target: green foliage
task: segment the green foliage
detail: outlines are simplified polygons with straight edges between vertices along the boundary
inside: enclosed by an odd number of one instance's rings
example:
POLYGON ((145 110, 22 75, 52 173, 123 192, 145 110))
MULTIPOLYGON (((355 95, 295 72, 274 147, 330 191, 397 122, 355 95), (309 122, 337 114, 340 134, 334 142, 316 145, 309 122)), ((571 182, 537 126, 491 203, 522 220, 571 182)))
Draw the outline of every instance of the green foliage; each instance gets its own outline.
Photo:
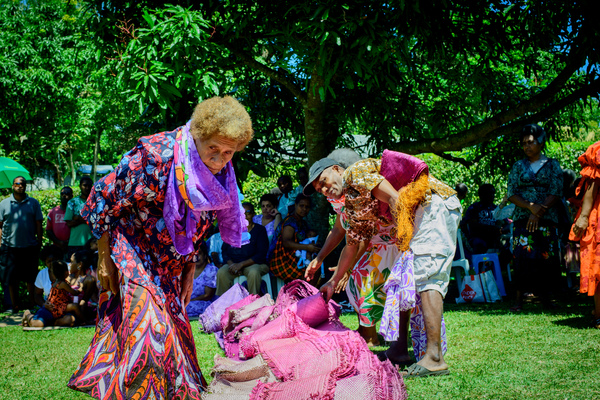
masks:
MULTIPOLYGON (((461 152, 451 152, 453 156, 463 158, 473 164, 468 167, 442 158, 433 154, 427 154, 418 156, 429 165, 430 171, 435 177, 453 187, 458 183, 465 183, 469 189, 464 205, 465 208, 474 202, 478 201, 477 190, 482 183, 492 183, 496 189, 496 200, 498 204, 506 194, 508 174, 514 163, 525 156, 515 140, 510 147, 504 150, 507 152, 500 157, 492 152, 480 157, 477 147, 465 149, 461 152)), ((558 142, 549 141, 544 152, 548 157, 556 158, 563 169, 571 169, 578 173, 580 169, 577 159, 593 142, 558 142)))

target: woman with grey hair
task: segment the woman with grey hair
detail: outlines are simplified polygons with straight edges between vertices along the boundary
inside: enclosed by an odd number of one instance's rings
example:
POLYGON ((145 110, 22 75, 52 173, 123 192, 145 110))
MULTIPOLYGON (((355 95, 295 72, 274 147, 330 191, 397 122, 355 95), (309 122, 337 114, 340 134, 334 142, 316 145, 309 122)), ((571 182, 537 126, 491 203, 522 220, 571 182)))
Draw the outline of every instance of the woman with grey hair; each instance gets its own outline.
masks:
POLYGON ((545 156, 542 151, 545 145, 546 133, 542 127, 534 124, 524 126, 519 138, 526 157, 516 162, 513 166, 508 179, 508 199, 517 206, 513 214, 514 224, 513 239, 514 243, 516 294, 516 304, 510 311, 517 312, 522 311, 524 291, 530 289, 542 296, 543 306, 550 307, 549 296, 552 288, 560 278, 559 271, 559 255, 557 226, 558 222, 558 210, 556 206, 562 194, 563 180, 562 170, 557 160, 545 156))

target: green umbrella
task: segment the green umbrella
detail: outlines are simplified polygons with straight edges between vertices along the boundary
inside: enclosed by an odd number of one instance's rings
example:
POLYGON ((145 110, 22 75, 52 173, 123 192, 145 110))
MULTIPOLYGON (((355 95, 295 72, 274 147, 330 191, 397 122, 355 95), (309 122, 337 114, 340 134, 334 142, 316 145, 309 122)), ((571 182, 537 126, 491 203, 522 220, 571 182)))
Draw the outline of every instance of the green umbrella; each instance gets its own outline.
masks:
POLYGON ((31 181, 32 179, 28 171, 21 165, 15 161, 9 158, 4 157, 0 157, 0 188, 11 188, 14 178, 19 176, 23 176, 26 180, 31 181))

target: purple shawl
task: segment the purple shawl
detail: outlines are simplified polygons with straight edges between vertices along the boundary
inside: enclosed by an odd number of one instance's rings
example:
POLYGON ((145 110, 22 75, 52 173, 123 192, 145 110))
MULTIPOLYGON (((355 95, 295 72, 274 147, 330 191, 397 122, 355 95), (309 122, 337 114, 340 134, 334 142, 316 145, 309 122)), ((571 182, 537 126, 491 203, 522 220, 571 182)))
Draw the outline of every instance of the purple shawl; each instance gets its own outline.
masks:
POLYGON ((192 137, 189 131, 190 122, 181 128, 177 135, 174 147, 174 160, 168 179, 163 214, 165 222, 176 251, 183 256, 189 254, 194 250, 193 237, 196 231, 197 223, 207 211, 215 211, 219 225, 222 240, 234 247, 242 247, 242 233, 247 230, 247 222, 239 199, 234 170, 230 160, 221 172, 225 174, 225 179, 222 185, 201 160, 192 137), (187 195, 187 199, 183 198, 182 191, 187 195), (185 177, 182 181, 177 175, 185 177))

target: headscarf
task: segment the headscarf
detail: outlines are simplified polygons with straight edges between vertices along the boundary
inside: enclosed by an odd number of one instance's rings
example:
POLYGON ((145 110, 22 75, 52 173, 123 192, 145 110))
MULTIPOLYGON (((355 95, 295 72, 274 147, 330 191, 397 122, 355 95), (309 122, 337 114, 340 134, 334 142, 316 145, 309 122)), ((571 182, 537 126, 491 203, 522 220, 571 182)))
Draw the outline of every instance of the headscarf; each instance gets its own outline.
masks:
POLYGON ((247 231, 247 222, 239 199, 234 170, 230 160, 221 172, 223 179, 217 179, 202 161, 196 148, 195 143, 190 133, 190 122, 177 131, 174 149, 174 162, 169 174, 163 212, 165 222, 176 251, 182 255, 190 254, 194 249, 193 237, 196 230, 197 222, 204 217, 206 211, 216 211, 222 240, 234 247, 242 247, 242 233, 247 231))

